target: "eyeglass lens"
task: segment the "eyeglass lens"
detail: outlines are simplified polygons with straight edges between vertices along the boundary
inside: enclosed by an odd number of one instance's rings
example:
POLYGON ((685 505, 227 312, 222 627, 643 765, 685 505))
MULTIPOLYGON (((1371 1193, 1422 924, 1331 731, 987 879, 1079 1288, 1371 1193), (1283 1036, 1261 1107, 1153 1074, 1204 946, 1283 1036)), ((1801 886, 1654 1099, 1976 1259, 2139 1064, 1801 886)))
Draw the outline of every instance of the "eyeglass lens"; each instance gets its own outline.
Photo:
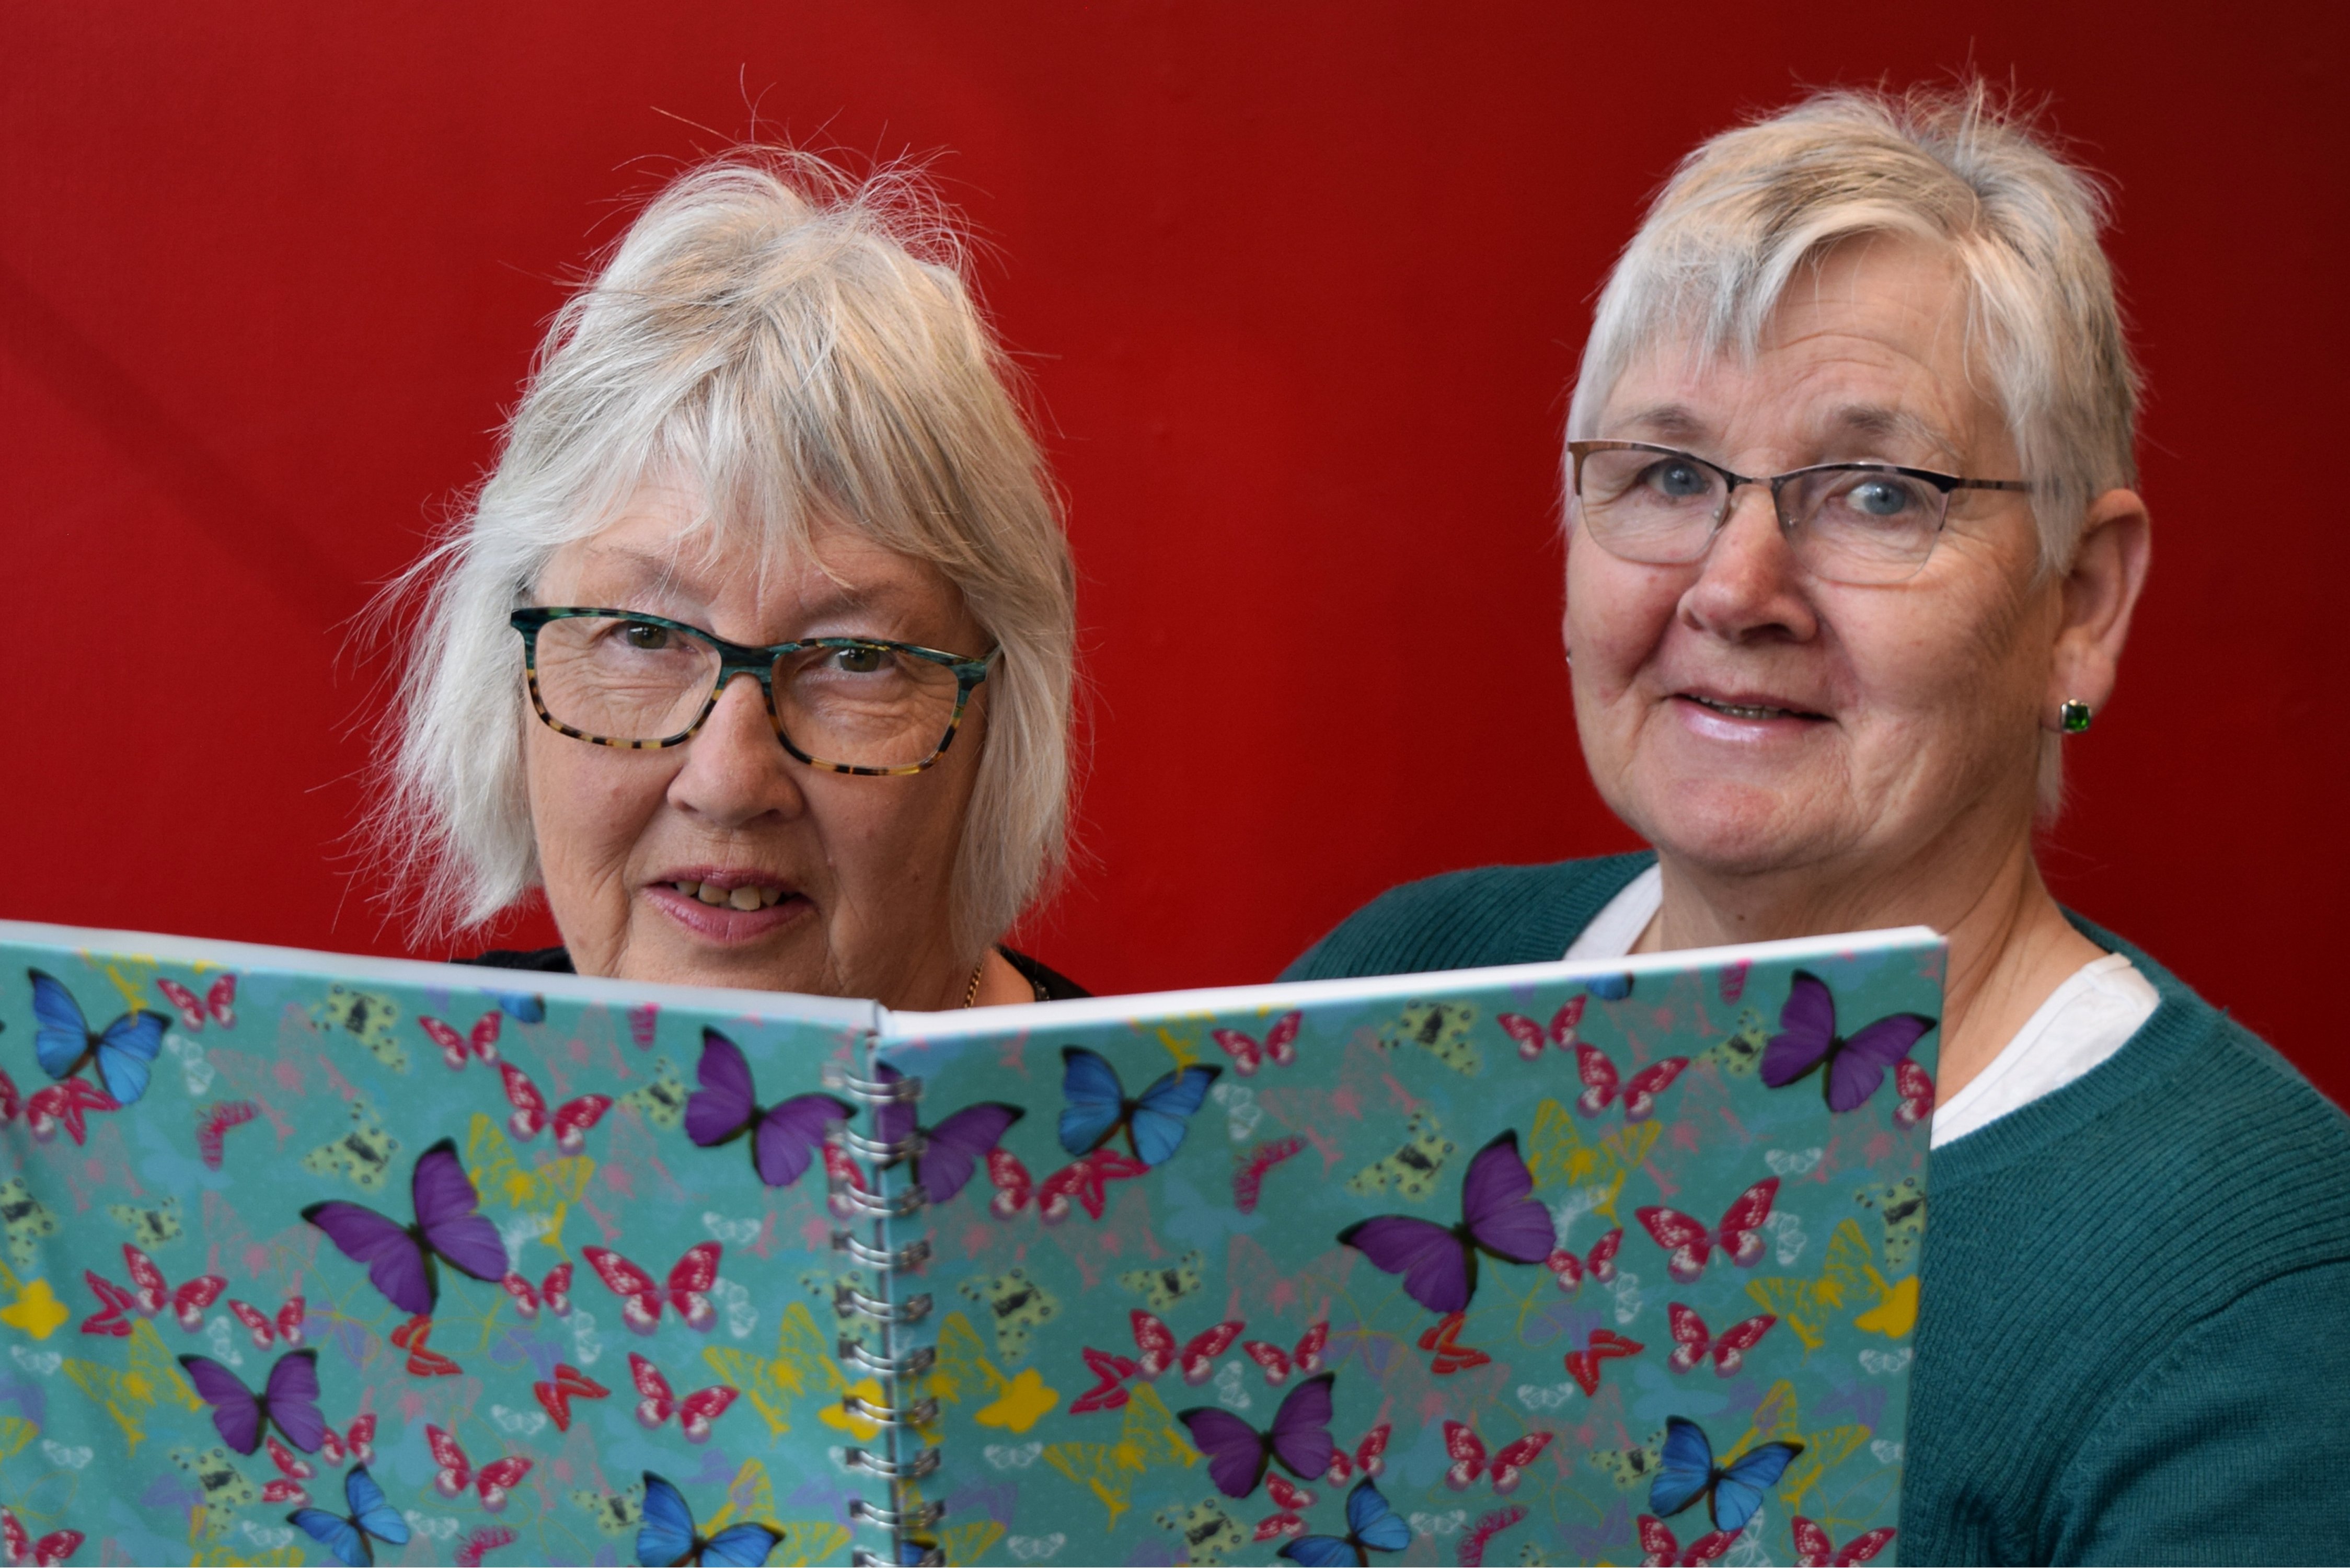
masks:
MULTIPOLYGON (((1930 482, 1884 470, 1823 468, 1800 472, 1783 482, 1776 495, 1780 522, 1804 568, 1827 580, 1863 585, 1898 582, 1913 576, 1930 553, 1946 514, 1948 494, 1930 482)), ((1577 494, 1586 525, 1602 546, 1624 559, 1659 565, 1692 562, 1704 556, 1731 502, 1729 482, 1721 472, 1683 455, 1651 450, 1597 449, 1582 454, 1577 494)))
MULTIPOLYGON (((702 638, 656 624, 618 617, 567 617, 548 621, 536 632, 535 670, 540 701, 556 722, 597 739, 627 742, 672 741, 691 726, 715 691, 723 665, 719 650, 702 638)), ((805 649, 778 659, 772 673, 775 705, 782 730, 796 749, 816 761, 850 767, 908 767, 937 753, 955 717, 961 686, 951 668, 884 645, 858 643, 854 646, 805 649)))

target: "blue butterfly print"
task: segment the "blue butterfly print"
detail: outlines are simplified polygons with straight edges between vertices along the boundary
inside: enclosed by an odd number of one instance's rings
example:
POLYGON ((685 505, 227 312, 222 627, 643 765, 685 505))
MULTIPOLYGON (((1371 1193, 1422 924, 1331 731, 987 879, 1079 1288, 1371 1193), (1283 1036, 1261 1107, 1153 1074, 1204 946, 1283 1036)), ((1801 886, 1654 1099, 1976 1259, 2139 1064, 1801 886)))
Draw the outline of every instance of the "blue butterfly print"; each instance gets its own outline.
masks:
POLYGON ((94 1060, 100 1083, 118 1106, 128 1106, 144 1096, 166 1026, 164 1016, 135 1007, 99 1032, 92 1032, 78 1003, 62 983, 41 971, 29 970, 36 1024, 36 1053, 41 1067, 55 1080, 69 1078, 94 1060))
POLYGON ((374 1561, 369 1536, 393 1545, 405 1545, 411 1539, 410 1526, 364 1466, 355 1466, 345 1477, 346 1501, 352 1512, 347 1517, 316 1508, 298 1509, 287 1516, 289 1521, 328 1548, 347 1568, 370 1568, 374 1561))
POLYGON ((1173 1156, 1183 1142, 1191 1116, 1197 1112, 1222 1068, 1191 1065, 1159 1077, 1138 1096, 1128 1100, 1116 1069, 1099 1054, 1081 1047, 1065 1047, 1064 1096, 1068 1103, 1058 1118, 1058 1138, 1066 1151, 1079 1158, 1093 1152, 1123 1130, 1133 1156, 1146 1166, 1159 1166, 1173 1156))
POLYGON ((1634 986, 1634 977, 1629 972, 1596 978, 1586 983, 1589 992, 1604 1001, 1613 1002, 1624 1000, 1630 995, 1634 986))
POLYGON ((544 997, 534 993, 492 992, 488 993, 504 1012, 520 1023, 543 1023, 546 1017, 544 997))
POLYGON ((1283 1547, 1277 1555, 1310 1568, 1328 1568, 1340 1564, 1367 1565, 1369 1551, 1401 1552, 1411 1544, 1414 1533, 1408 1521, 1396 1513, 1372 1480, 1367 1478, 1356 1485, 1346 1500, 1347 1536, 1305 1536, 1283 1547))
POLYGON ((664 1478, 649 1471, 643 1474, 645 1491, 642 1523, 636 1541, 638 1562, 649 1565, 717 1564, 728 1568, 759 1568, 783 1538, 780 1533, 768 1526, 749 1522, 733 1525, 706 1538, 699 1533, 691 1509, 677 1488, 664 1478))
POLYGON ((1716 1465, 1709 1438, 1694 1421, 1671 1416, 1660 1456, 1659 1472, 1651 1488, 1650 1507, 1659 1517, 1669 1518, 1706 1498, 1714 1529, 1735 1534, 1743 1530, 1762 1504, 1766 1490, 1776 1482, 1805 1446, 1800 1442, 1776 1441, 1760 1444, 1726 1466, 1716 1465))

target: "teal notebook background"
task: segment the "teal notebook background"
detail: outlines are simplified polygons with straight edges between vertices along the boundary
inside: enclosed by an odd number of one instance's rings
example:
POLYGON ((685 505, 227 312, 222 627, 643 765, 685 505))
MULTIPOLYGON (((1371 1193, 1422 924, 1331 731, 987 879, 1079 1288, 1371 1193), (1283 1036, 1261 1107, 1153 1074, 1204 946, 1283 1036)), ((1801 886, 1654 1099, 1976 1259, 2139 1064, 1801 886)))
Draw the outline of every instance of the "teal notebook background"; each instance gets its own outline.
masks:
POLYGON ((1921 930, 1625 961, 919 1014, 809 997, 656 987, 0 924, 0 1502, 29 1560, 409 1563, 847 1562, 853 1553, 1012 1563, 1797 1561, 1894 1559, 1935 1044, 1929 1029, 1850 1110, 1831 1110, 1825 1087, 1873 1022, 1940 1014, 1941 944, 1921 930), (1776 1089, 1783 1069, 1809 1029, 1823 1067, 1776 1089))

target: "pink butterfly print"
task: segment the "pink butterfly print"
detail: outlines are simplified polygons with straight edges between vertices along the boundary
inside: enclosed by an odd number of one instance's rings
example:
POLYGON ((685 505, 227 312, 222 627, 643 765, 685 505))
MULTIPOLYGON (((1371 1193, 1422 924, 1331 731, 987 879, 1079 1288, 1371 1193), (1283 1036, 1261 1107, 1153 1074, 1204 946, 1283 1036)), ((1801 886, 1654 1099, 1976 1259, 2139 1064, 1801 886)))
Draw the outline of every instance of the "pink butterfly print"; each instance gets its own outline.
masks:
POLYGON ((567 1432, 572 1417, 571 1402, 574 1398, 595 1399, 608 1397, 609 1390, 576 1368, 565 1364, 557 1364, 553 1379, 533 1383, 534 1395, 553 1421, 558 1432, 567 1432))
POLYGON ((1669 1272, 1677 1282, 1687 1284, 1700 1279, 1714 1249, 1718 1247, 1739 1267, 1752 1267, 1766 1251, 1761 1230, 1770 1214, 1780 1182, 1774 1176, 1755 1183, 1732 1202, 1717 1229, 1710 1230, 1689 1215, 1663 1206, 1637 1209, 1635 1216, 1659 1246, 1669 1250, 1669 1272))
POLYGON ((291 1480, 298 1481, 309 1480, 317 1473, 315 1468, 307 1461, 286 1447, 273 1435, 265 1438, 268 1456, 283 1476, 291 1480))
POLYGON ((136 1309, 136 1299, 130 1292, 87 1270, 84 1280, 100 1303, 100 1310, 82 1322, 79 1332, 88 1334, 128 1338, 134 1326, 127 1314, 136 1309))
POLYGON ((1898 1532, 1889 1526, 1872 1530, 1850 1540, 1842 1549, 1836 1549, 1827 1532, 1819 1524, 1799 1514, 1792 1518, 1793 1539, 1797 1551, 1798 1568, 1849 1568, 1875 1558, 1895 1537, 1898 1532))
POLYGON ((447 1355, 430 1348, 429 1341, 432 1328, 432 1318, 427 1314, 411 1318, 391 1332, 389 1338, 392 1346, 407 1351, 406 1369, 411 1376, 421 1377, 455 1376, 462 1371, 460 1365, 447 1355))
POLYGON ((87 1539, 82 1532, 68 1529, 58 1530, 34 1541, 12 1510, 0 1506, 0 1543, 5 1543, 6 1561, 11 1564, 32 1563, 38 1568, 54 1568, 67 1561, 87 1539))
POLYGON ((329 1465, 339 1465, 348 1458, 361 1465, 372 1464, 374 1458, 372 1439, 376 1430, 378 1417, 374 1412, 363 1412, 354 1417, 346 1433, 338 1433, 329 1427, 325 1430, 320 1451, 329 1465))
POLYGON ((1097 1380, 1097 1385, 1072 1401, 1068 1410, 1075 1415, 1123 1408, 1131 1399, 1125 1381, 1140 1372, 1140 1365, 1131 1358, 1086 1346, 1081 1351, 1082 1357, 1097 1380))
POLYGON ((1217 1044, 1233 1061, 1236 1073, 1243 1076, 1253 1075, 1265 1061, 1283 1067, 1291 1064, 1296 1057, 1294 1044, 1302 1023, 1302 1011, 1292 1011, 1275 1021, 1261 1042, 1243 1031, 1219 1028, 1211 1032, 1217 1044))
POLYGON ((647 1003, 628 1009, 627 1019, 631 1038, 638 1048, 650 1050, 655 1040, 659 1010, 657 1003, 647 1003))
POLYGON ((213 981, 202 999, 187 986, 170 979, 157 979, 157 987, 178 1012, 184 1026, 191 1033, 203 1030, 208 1015, 225 1030, 234 1024, 234 1004, 237 985, 236 975, 229 972, 213 981))
POLYGON ((37 1141, 48 1141, 61 1127, 78 1147, 85 1141, 85 1113, 112 1111, 123 1108, 103 1090, 78 1076, 44 1087, 31 1096, 25 1107, 28 1129, 37 1141))
POLYGON ((828 1189, 827 1205, 837 1219, 855 1218, 861 1211, 849 1194, 866 1192, 867 1186, 861 1170, 842 1148, 827 1141, 820 1147, 826 1168, 828 1189))
POLYGON ((461 1035, 453 1026, 437 1018, 420 1014, 418 1023, 442 1051, 444 1062, 452 1070, 463 1070, 471 1055, 489 1064, 498 1061, 497 1043, 502 1030, 503 1012, 494 1007, 477 1020, 467 1033, 461 1035))
POLYGON ((740 1390, 729 1386, 714 1386, 678 1397, 666 1376, 650 1361, 632 1352, 629 1355, 631 1377, 640 1397, 636 1414, 639 1424, 650 1429, 659 1428, 674 1415, 682 1433, 690 1442, 705 1442, 711 1434, 712 1422, 740 1398, 740 1390))
POLYGON ((1294 1135, 1256 1147, 1243 1158, 1237 1157, 1233 1182, 1235 1209, 1244 1214, 1254 1212, 1259 1200, 1263 1179, 1272 1168, 1301 1152, 1306 1145, 1302 1137, 1294 1135))
POLYGON ((24 1111, 25 1102, 17 1086, 5 1071, 0 1071, 0 1126, 12 1122, 24 1111))
POLYGON ((1513 1506, 1491 1511, 1480 1518, 1472 1528, 1465 1533, 1458 1554, 1463 1568, 1482 1568, 1484 1550, 1493 1536, 1521 1521, 1526 1517, 1527 1511, 1523 1506, 1513 1506))
MULTIPOLYGON (((1446 1473, 1446 1484, 1455 1490, 1467 1490, 1487 1469, 1487 1447, 1470 1426, 1449 1419, 1443 1424, 1446 1451, 1453 1461, 1446 1473)), ((1555 1434, 1544 1429, 1525 1434, 1493 1455, 1491 1464, 1491 1480, 1494 1492, 1505 1495, 1516 1488, 1525 1469, 1548 1445, 1555 1434)))
MULTIPOLYGON (((1578 1112, 1586 1116, 1599 1116, 1617 1097, 1619 1080, 1617 1069, 1606 1053, 1587 1044, 1578 1044, 1575 1048, 1579 1076, 1586 1087, 1575 1102, 1578 1112)), ((1636 1073, 1621 1086, 1624 1113, 1627 1122, 1644 1121, 1654 1114, 1656 1097, 1673 1083, 1690 1063, 1686 1055, 1662 1059, 1636 1073)))
POLYGON ((250 1332, 252 1341, 256 1349, 265 1349, 280 1337, 290 1346, 303 1344, 307 1310, 305 1297, 297 1295, 288 1299, 274 1316, 243 1301, 232 1299, 227 1303, 230 1311, 250 1332))
POLYGON ((990 1210, 998 1219, 1009 1220, 1028 1204, 1035 1193, 1035 1182, 1024 1163, 1007 1150, 996 1147, 986 1153, 985 1159, 989 1179, 995 1190, 990 1201, 990 1210))
POLYGON ((511 1528, 501 1525, 473 1531, 452 1555, 457 1568, 480 1568, 485 1552, 514 1543, 519 1537, 511 1528))
POLYGON ((457 1439, 439 1427, 427 1425, 426 1437, 437 1470, 433 1484, 442 1496, 453 1499, 471 1488, 476 1491, 484 1509, 494 1513, 503 1509, 513 1487, 519 1483, 533 1467, 534 1461, 526 1456, 509 1455, 475 1469, 457 1439))
POLYGON ((1587 1397, 1596 1397, 1601 1383, 1604 1363, 1610 1359, 1627 1359, 1636 1356, 1645 1350, 1645 1345, 1604 1328, 1594 1328, 1590 1332, 1586 1349, 1567 1353, 1564 1359, 1566 1369, 1587 1397))
POLYGON ((162 1272, 143 1251, 126 1242, 123 1251, 140 1314, 151 1318, 170 1307, 183 1329, 192 1332, 203 1326, 204 1311, 221 1297, 228 1282, 222 1276, 208 1274, 185 1282, 175 1292, 170 1288, 162 1272))
MULTIPOLYGON (((518 1139, 528 1142, 552 1121, 557 1151, 567 1155, 578 1153, 585 1146, 585 1133, 595 1126, 614 1103, 609 1096, 591 1094, 569 1100, 554 1110, 550 1118, 546 1100, 530 1077, 521 1069, 507 1062, 499 1064, 506 1097, 515 1108, 507 1123, 518 1139)), ((493 1019, 500 1015, 494 1012, 486 1016, 493 1019)))
POLYGON ((1139 1354, 1139 1371, 1145 1379, 1152 1381, 1171 1365, 1180 1366, 1184 1381, 1194 1386, 1206 1382, 1212 1374, 1214 1360, 1229 1348, 1244 1328, 1244 1320, 1229 1320, 1214 1325, 1194 1336, 1179 1350, 1173 1334, 1160 1318, 1142 1309, 1132 1309, 1130 1322, 1139 1354))
POLYGON ((1577 1048, 1576 1027, 1584 1012, 1588 998, 1580 992, 1557 1010, 1546 1030, 1533 1018, 1516 1012, 1503 1012, 1496 1016, 1501 1026, 1516 1042, 1521 1056, 1529 1062, 1540 1058, 1546 1042, 1563 1050, 1577 1048))
POLYGON ((1134 1179, 1147 1174, 1151 1167, 1137 1158, 1105 1147, 1095 1151, 1046 1179, 1037 1189, 1038 1217, 1049 1224, 1066 1219, 1072 1196, 1090 1218, 1099 1220, 1106 1207, 1106 1184, 1110 1181, 1134 1179))
POLYGON ((1460 1345, 1458 1337, 1465 1321, 1465 1311, 1454 1311, 1422 1332, 1417 1342, 1419 1348, 1431 1353, 1431 1372, 1437 1376, 1448 1376, 1491 1363, 1491 1355, 1478 1348, 1460 1345))
POLYGON ((1700 1568, 1722 1557, 1738 1540, 1736 1532, 1716 1530, 1696 1539, 1684 1552, 1674 1532, 1654 1515, 1641 1514, 1638 1521, 1640 1543, 1644 1553, 1644 1568, 1700 1568))
POLYGON ((224 1159, 225 1137, 229 1129, 253 1122, 258 1115, 256 1106, 251 1101, 238 1100, 198 1107, 197 1145, 204 1165, 214 1171, 222 1168, 224 1159))
POLYGON ((1744 1353, 1758 1344, 1777 1320, 1774 1314, 1763 1314, 1742 1321, 1713 1337, 1700 1315, 1681 1303, 1668 1303, 1670 1331, 1677 1345, 1669 1357, 1669 1365, 1675 1374, 1692 1371, 1711 1352, 1718 1376, 1730 1376, 1739 1372, 1744 1353))
POLYGON ((1720 975, 1719 985, 1721 997, 1725 1003, 1734 1004, 1742 1001, 1751 966, 1751 961, 1740 960, 1724 967, 1720 975))
POLYGON ((671 1270, 665 1286, 658 1283, 639 1266, 605 1247, 583 1246, 582 1253, 603 1283, 621 1299, 624 1322, 635 1332, 650 1334, 658 1326, 662 1304, 670 1304, 691 1329, 706 1332, 717 1315, 707 1295, 716 1281, 723 1244, 709 1241, 690 1248, 671 1270))
POLYGON ((1894 1069, 1896 1086, 1900 1101, 1894 1113, 1896 1122, 1904 1127, 1913 1127, 1930 1116, 1936 1103, 1936 1089, 1933 1080, 1924 1068, 1907 1057, 1896 1063, 1894 1069))
POLYGON ((1374 1478, 1385 1471, 1383 1455, 1392 1431, 1392 1423, 1382 1420, 1370 1428, 1351 1452, 1342 1446, 1334 1446, 1333 1459, 1326 1478, 1332 1485, 1344 1484, 1357 1473, 1374 1478))
POLYGON ((1302 1514, 1316 1501, 1315 1495, 1269 1469, 1266 1478, 1267 1491, 1279 1511, 1260 1521, 1255 1528, 1253 1540, 1260 1542, 1302 1534, 1306 1525, 1302 1514))
POLYGON ((549 1271, 539 1286, 534 1288, 527 1278, 516 1272, 509 1272, 500 1282, 515 1303, 516 1314, 526 1320, 535 1317, 542 1304, 556 1317, 568 1316, 571 1307, 569 1293, 574 1265, 564 1262, 549 1271))
POLYGON ((1587 1254, 1580 1257, 1571 1250, 1561 1248, 1550 1253, 1545 1262, 1561 1290, 1571 1293, 1576 1291, 1585 1277, 1603 1285, 1613 1280, 1617 1274, 1616 1260, 1625 1234, 1621 1227, 1616 1227, 1599 1239, 1587 1254))
POLYGON ((1320 1370, 1330 1330, 1327 1321, 1313 1324, 1290 1352, 1272 1343, 1256 1340, 1244 1341, 1241 1349, 1261 1368, 1268 1386, 1277 1386, 1287 1379, 1293 1370, 1308 1376, 1320 1370))

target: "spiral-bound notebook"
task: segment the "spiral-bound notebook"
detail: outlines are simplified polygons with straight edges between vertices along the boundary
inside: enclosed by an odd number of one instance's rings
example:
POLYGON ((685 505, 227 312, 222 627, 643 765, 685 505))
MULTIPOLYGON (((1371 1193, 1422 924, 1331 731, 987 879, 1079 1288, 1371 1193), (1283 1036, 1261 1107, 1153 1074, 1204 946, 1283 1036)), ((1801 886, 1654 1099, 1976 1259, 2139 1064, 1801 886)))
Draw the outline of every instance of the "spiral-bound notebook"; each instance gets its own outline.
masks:
POLYGON ((0 1521, 13 1560, 262 1563, 1565 1563, 1894 1561, 1944 950, 1923 929, 1639 959, 914 1014, 827 999, 508 973, 140 935, 0 923, 0 1521))

